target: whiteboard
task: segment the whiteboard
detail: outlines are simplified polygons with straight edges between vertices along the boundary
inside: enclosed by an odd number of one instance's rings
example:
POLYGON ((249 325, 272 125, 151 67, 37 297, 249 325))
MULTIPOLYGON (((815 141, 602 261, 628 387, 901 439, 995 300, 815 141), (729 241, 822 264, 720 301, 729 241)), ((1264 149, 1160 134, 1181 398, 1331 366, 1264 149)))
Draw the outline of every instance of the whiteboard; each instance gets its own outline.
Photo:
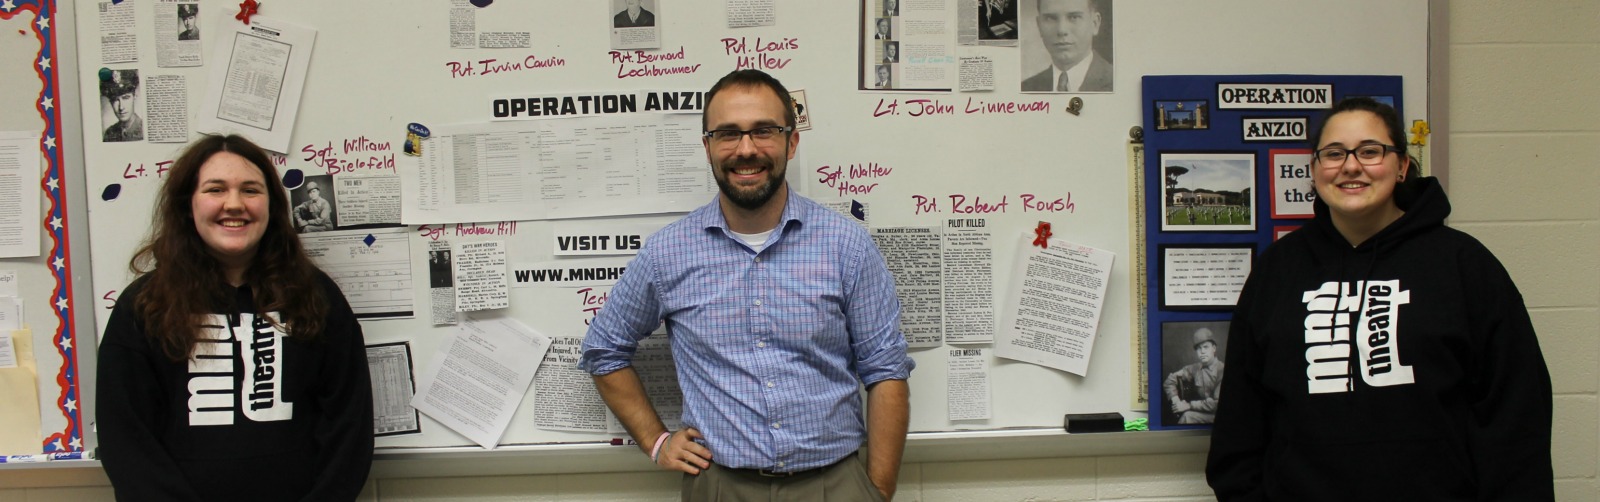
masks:
MULTIPOLYGON (((945 350, 913 350, 911 431, 951 431, 1060 426, 1065 413, 1143 410, 1130 402, 1136 389, 1130 283, 1129 253, 1136 250, 1130 230, 1129 129, 1141 123, 1140 76, 1180 74, 1345 74, 1403 76, 1407 118, 1423 118, 1427 107, 1427 2, 1420 0, 1358 0, 1331 8, 1322 2, 1249 0, 1114 2, 1114 94, 1081 94, 1081 114, 1067 113, 1070 95, 1017 93, 1024 64, 1017 47, 960 47, 957 56, 985 56, 993 62, 995 91, 921 93, 858 91, 861 3, 840 0, 776 2, 776 26, 731 29, 722 10, 727 1, 655 1, 662 52, 682 52, 692 72, 658 76, 627 76, 637 66, 613 61, 608 3, 495 2, 477 13, 478 31, 531 31, 531 47, 512 49, 450 49, 450 2, 414 2, 281 0, 267 3, 260 14, 318 29, 292 140, 282 168, 322 175, 311 151, 362 139, 400 149, 408 122, 436 125, 482 122, 489 96, 705 89, 749 54, 730 54, 726 40, 783 41, 790 48, 765 54, 785 61, 771 72, 791 89, 805 89, 814 129, 805 133, 789 170, 794 188, 814 198, 836 198, 818 171, 861 164, 893 169, 868 193, 851 194, 869 206, 871 226, 941 226, 957 216, 950 196, 1008 204, 1006 211, 982 215, 995 239, 994 303, 1003 301, 1016 241, 1042 221, 1051 221, 1056 239, 1110 251, 1117 256, 1087 377, 997 358, 991 362, 992 418, 985 421, 946 420, 945 350), (557 61, 561 64, 460 76, 451 69, 490 59, 505 61, 557 61), (1021 208, 1023 193, 1047 200, 1071 196, 1072 212, 1040 212, 1021 208), (1046 112, 1007 112, 985 105, 1041 102, 1046 112), (937 212, 918 212, 917 196, 940 201, 937 212)), ((78 2, 78 97, 82 106, 95 298, 113 298, 131 279, 125 265, 146 230, 159 178, 156 165, 175 157, 180 144, 100 143, 95 132, 102 119, 95 73, 103 67, 182 77, 189 91, 188 110, 198 111, 211 67, 159 68, 154 42, 140 40, 137 63, 103 64, 96 1, 78 2), (118 196, 107 201, 104 189, 119 184, 118 196)), ((550 336, 582 336, 587 311, 573 290, 514 289, 505 313, 550 336)), ((416 280, 417 319, 363 321, 368 344, 409 342, 419 370, 450 330, 427 322, 425 280, 416 280)), ((512 235, 453 236, 452 242, 505 241, 511 264, 554 260, 550 221, 522 221, 512 235)), ((604 441, 611 435, 540 430, 531 423, 533 400, 525 398, 501 445, 604 441)), ((379 448, 469 446, 470 441, 424 417, 422 434, 379 438, 379 448)), ((427 278, 427 232, 414 225, 403 230, 414 278, 427 278)), ((203 1, 201 33, 221 33, 238 9, 238 2, 203 1)), ((132 2, 138 35, 154 38, 157 2, 132 2)), ((679 214, 624 218, 660 226, 679 214)), ((396 154, 397 169, 417 169, 416 160, 396 154)), ((95 309, 103 326, 109 300, 95 309)))

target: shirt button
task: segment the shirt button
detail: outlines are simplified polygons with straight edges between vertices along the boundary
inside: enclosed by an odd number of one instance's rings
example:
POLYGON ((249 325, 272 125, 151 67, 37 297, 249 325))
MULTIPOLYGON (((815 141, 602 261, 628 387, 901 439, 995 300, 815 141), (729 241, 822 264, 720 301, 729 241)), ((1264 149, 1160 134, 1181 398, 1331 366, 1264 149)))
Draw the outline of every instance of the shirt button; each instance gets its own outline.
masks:
POLYGON ((781 461, 780 461, 778 462, 777 462, 776 466, 781 468, 785 466, 785 463, 781 461))
POLYGON ((758 342, 757 345, 758 348, 764 348, 766 344, 763 342, 758 342))
POLYGON ((758 256, 754 258, 755 263, 759 263, 763 260, 758 256))
POLYGON ((771 426, 775 429, 780 429, 781 427, 780 423, 774 422, 771 426))
POLYGON ((774 382, 769 381, 765 384, 768 388, 772 388, 775 386, 774 382))
POLYGON ((758 299, 754 301, 754 305, 757 306, 761 306, 762 304, 762 300, 758 299))

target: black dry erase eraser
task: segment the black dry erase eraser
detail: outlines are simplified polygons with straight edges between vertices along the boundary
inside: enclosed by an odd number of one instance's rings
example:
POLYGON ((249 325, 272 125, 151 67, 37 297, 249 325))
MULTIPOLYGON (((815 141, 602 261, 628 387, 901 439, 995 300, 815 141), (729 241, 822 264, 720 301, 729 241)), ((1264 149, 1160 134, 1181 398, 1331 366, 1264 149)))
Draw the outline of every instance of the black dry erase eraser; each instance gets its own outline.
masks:
POLYGON ((1112 412, 1110 413, 1068 414, 1064 416, 1064 429, 1069 433, 1119 432, 1124 430, 1124 418, 1120 413, 1112 412))

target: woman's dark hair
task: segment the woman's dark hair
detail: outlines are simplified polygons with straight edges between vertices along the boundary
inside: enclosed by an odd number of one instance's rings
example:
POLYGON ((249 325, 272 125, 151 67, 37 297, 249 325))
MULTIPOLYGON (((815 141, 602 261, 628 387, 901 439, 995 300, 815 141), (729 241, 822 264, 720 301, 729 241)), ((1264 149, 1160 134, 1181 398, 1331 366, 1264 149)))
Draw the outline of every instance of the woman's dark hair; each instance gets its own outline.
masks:
POLYGON ((1334 104, 1310 130, 1309 145, 1313 152, 1321 147, 1321 136, 1328 123, 1335 115, 1346 112, 1363 111, 1371 113, 1378 117, 1388 131, 1388 138, 1396 150, 1396 154, 1407 161, 1408 167, 1404 180, 1396 185, 1395 196, 1396 204, 1403 210, 1407 209, 1414 197, 1419 192, 1423 175, 1418 159, 1409 154, 1406 129, 1398 113, 1393 107, 1366 96, 1356 96, 1343 99, 1334 104))
POLYGON ((266 152, 240 135, 206 135, 189 146, 173 163, 157 196, 151 232, 129 263, 130 270, 144 277, 144 286, 134 304, 147 335, 155 339, 167 356, 176 362, 191 357, 204 317, 220 306, 233 304, 233 290, 226 282, 223 268, 196 230, 192 212, 192 202, 202 166, 219 152, 235 153, 260 170, 266 184, 269 203, 267 225, 250 266, 244 271, 244 283, 252 288, 256 313, 279 312, 276 327, 288 327, 290 336, 312 339, 321 333, 328 308, 320 282, 320 272, 308 258, 294 228, 290 224, 287 193, 266 152))

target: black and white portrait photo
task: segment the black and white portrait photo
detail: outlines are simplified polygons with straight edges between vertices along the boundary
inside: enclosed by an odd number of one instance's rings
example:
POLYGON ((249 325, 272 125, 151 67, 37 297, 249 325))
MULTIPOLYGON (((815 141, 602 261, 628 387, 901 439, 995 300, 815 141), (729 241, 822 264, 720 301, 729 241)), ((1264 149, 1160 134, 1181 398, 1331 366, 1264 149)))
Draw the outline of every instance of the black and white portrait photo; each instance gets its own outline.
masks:
POLYGON ((1112 15, 1110 0, 1020 0, 1019 41, 1021 45, 1021 91, 1049 93, 1113 92, 1112 15))
POLYGON ((886 17, 882 18, 876 18, 875 25, 874 38, 880 40, 888 40, 892 39, 891 24, 891 19, 886 17))
POLYGON ((144 122, 137 110, 142 103, 141 99, 139 70, 107 70, 101 72, 102 78, 100 83, 102 126, 102 138, 104 142, 121 142, 142 141, 144 137, 144 122))
POLYGON ((178 40, 183 41, 194 41, 200 39, 200 31, 198 21, 198 9, 199 5, 196 3, 184 3, 176 5, 176 10, 178 21, 178 40))
POLYGON ((292 201, 291 217, 298 232, 305 233, 334 230, 336 226, 334 198, 331 175, 320 175, 318 176, 307 176, 304 184, 298 188, 291 191, 292 201))
POLYGON ((1161 323, 1162 355, 1161 373, 1162 377, 1161 409, 1163 425, 1197 425, 1213 423, 1224 374, 1224 363, 1229 325, 1229 321, 1184 321, 1161 323))
POLYGON ((616 13, 613 18, 613 28, 653 27, 657 25, 654 11, 655 5, 654 0, 614 0, 614 9, 616 13))

